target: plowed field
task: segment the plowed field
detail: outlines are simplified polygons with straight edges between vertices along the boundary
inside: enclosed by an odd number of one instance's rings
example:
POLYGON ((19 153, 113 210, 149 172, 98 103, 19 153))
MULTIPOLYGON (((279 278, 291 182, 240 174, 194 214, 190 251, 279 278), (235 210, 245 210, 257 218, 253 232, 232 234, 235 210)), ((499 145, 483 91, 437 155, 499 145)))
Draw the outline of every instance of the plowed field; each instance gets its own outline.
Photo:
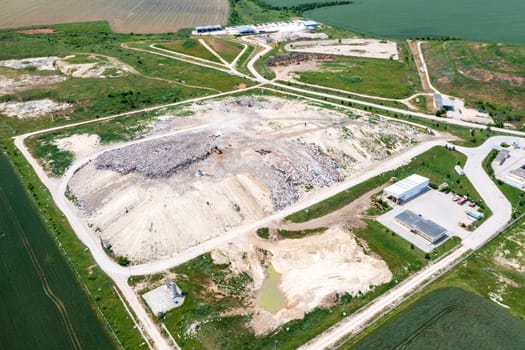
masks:
POLYGON ((101 20, 107 20, 115 32, 149 33, 172 32, 182 28, 208 24, 224 24, 227 18, 228 8, 228 0, 222 0, 215 1, 209 0, 200 1, 184 0, 129 0, 125 1, 111 0, 94 0, 90 1, 74 0, 69 1, 61 0, 3 0, 0 15, 0 28, 10 28, 61 23, 79 22, 101 20))

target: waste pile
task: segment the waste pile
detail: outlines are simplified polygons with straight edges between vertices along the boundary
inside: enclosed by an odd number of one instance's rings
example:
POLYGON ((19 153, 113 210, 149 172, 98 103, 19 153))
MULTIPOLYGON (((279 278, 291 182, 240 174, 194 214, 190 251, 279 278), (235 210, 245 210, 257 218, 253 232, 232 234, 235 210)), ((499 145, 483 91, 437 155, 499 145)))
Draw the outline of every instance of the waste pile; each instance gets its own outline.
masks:
POLYGON ((97 169, 109 169, 124 175, 133 172, 138 173, 148 178, 168 177, 176 173, 187 169, 190 165, 203 160, 210 156, 212 150, 219 150, 218 137, 209 135, 205 133, 196 133, 194 134, 186 134, 182 136, 176 135, 142 143, 138 143, 118 149, 105 152, 97 158, 95 164, 97 169))

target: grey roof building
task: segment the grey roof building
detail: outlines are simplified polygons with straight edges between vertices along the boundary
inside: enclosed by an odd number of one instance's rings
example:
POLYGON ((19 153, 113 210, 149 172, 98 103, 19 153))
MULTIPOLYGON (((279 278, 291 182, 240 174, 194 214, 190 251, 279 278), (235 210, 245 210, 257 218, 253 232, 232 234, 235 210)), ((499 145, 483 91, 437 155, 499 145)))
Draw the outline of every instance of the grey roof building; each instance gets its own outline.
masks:
POLYGON ((395 220, 410 230, 410 231, 419 235, 428 241, 432 243, 440 240, 446 235, 447 231, 445 228, 437 224, 430 220, 426 219, 415 213, 410 210, 406 210, 396 216, 395 215, 395 220))

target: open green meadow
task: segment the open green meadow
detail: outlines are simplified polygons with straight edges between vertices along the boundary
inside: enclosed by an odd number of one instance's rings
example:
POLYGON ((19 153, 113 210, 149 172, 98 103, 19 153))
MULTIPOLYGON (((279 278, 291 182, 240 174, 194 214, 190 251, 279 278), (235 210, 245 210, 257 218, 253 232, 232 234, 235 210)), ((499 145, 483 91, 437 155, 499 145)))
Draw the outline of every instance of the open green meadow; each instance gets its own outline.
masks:
POLYGON ((194 38, 186 38, 186 39, 164 42, 156 46, 189 55, 209 60, 217 63, 221 63, 219 59, 203 46, 194 38))
MULTIPOLYGON (((438 2, 430 0, 357 0, 348 5, 320 8, 305 12, 303 16, 331 25, 342 27, 356 32, 379 37, 396 38, 435 37, 458 37, 466 40, 511 42, 525 44, 525 22, 522 17, 525 12, 525 2, 517 0, 490 1, 492 0, 466 1, 443 0, 438 2)), ((286 0, 279 3, 284 7, 288 2, 295 4, 299 0, 286 0)), ((304 3, 313 2, 317 0, 303 0, 304 3)), ((272 4, 276 0, 265 0, 272 4)))
POLYGON ((410 67, 406 62, 381 59, 346 57, 341 57, 333 61, 322 63, 318 71, 312 71, 296 73, 299 76, 297 80, 306 83, 325 86, 338 89, 375 96, 391 98, 404 98, 410 96, 418 90, 419 86, 419 80, 416 74, 410 71, 413 67, 410 67))
POLYGON ((354 345, 346 344, 342 349, 397 349, 401 348, 409 350, 436 349, 514 349, 521 348, 525 342, 525 323, 509 314, 499 307, 492 303, 462 289, 449 287, 433 291, 412 304, 409 308, 397 315, 361 341, 354 345))
POLYGON ((79 283, 41 221, 3 152, 0 156, 0 173, 2 180, 0 187, 0 261, 0 295, 2 302, 0 317, 0 348, 5 349, 114 349, 117 345, 114 339, 108 334, 99 320, 89 300, 82 290, 79 283))
MULTIPOLYGON (((112 33, 106 23, 96 22, 53 26, 58 32, 53 34, 29 35, 6 31, 0 32, 0 60, 50 56, 64 57, 68 55, 82 53, 92 53, 114 57, 136 70, 136 73, 129 73, 121 77, 105 78, 85 78, 67 77, 66 80, 22 91, 16 91, 0 96, 0 102, 27 101, 49 98, 57 102, 73 104, 72 108, 63 112, 55 112, 48 116, 36 119, 18 119, 11 117, 0 117, 0 136, 11 136, 18 133, 89 119, 110 115, 150 106, 169 103, 234 89, 241 83, 250 84, 246 80, 215 70, 144 52, 138 52, 122 47, 121 43, 143 40, 169 40, 184 39, 188 33, 182 32, 174 34, 152 35, 129 35, 112 33)), ((0 74, 9 77, 26 74, 41 76, 51 74, 28 68, 21 70, 2 68, 0 74)), ((52 74, 62 76, 59 71, 52 74)))
POLYGON ((466 42, 462 41, 448 41, 444 42, 431 42, 424 45, 424 53, 432 83, 441 91, 448 94, 465 98, 468 105, 489 112, 497 124, 511 123, 520 128, 525 117, 525 46, 507 44, 466 42))

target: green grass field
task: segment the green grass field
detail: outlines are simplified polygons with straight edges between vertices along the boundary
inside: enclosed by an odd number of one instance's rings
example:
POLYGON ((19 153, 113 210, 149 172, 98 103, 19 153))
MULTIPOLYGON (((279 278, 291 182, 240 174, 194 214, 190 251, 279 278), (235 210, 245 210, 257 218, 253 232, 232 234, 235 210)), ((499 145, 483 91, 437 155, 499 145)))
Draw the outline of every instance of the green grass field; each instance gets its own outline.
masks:
POLYGON ((468 105, 476 109, 480 108, 490 113, 498 125, 508 122, 520 128, 525 117, 525 46, 491 43, 487 44, 461 41, 449 41, 445 42, 432 42, 424 46, 424 53, 432 82, 437 88, 445 93, 465 98, 468 105))
POLYGON ((216 52, 224 59, 228 62, 232 62, 242 51, 243 47, 239 42, 217 38, 210 37, 203 40, 216 52))
MULTIPOLYGON (((355 1, 349 5, 321 8, 304 12, 303 16, 331 25, 342 27, 355 32, 381 37, 394 38, 437 37, 459 37, 463 39, 482 41, 525 43, 525 38, 522 34, 525 30, 525 23, 522 15, 525 11, 525 3, 519 0, 505 0, 498 2, 487 0, 479 0, 474 4, 467 1, 459 2, 452 0, 444 0, 439 2, 428 0, 368 0, 366 1, 355 1)), ((300 0, 287 0, 279 2, 282 7, 300 0)), ((303 0, 302 2, 313 2, 318 0, 303 0)), ((271 3, 277 0, 265 0, 271 3)))
POLYGON ((419 89, 419 78, 411 72, 412 66, 402 60, 398 61, 379 59, 347 57, 341 57, 336 59, 338 60, 323 63, 320 70, 316 72, 303 72, 297 73, 299 77, 297 81, 313 84, 376 96, 392 98, 404 98, 413 94, 419 89))
POLYGON ((164 42, 158 45, 159 47, 189 55, 209 60, 217 63, 221 63, 219 59, 203 46, 199 43, 197 39, 193 38, 186 38, 186 39, 164 42))
MULTIPOLYGON (((27 35, 6 31, 0 31, 0 60, 19 58, 38 57, 55 55, 61 57, 79 52, 100 54, 115 57, 136 69, 140 75, 130 74, 124 77, 103 79, 91 78, 72 78, 47 86, 1 96, 0 102, 33 100, 45 98, 50 98, 58 102, 68 102, 75 106, 66 112, 31 120, 21 120, 14 118, 0 117, 0 136, 11 136, 17 133, 70 123, 74 121, 90 119, 155 105, 164 104, 235 89, 241 82, 250 85, 248 81, 225 73, 149 53, 137 52, 121 47, 121 43, 142 40, 169 40, 182 39, 187 35, 183 32, 174 34, 154 35, 129 35, 112 33, 106 23, 90 23, 59 25, 54 26, 59 32, 51 35, 27 35)), ((0 74, 5 75, 22 73, 9 69, 1 69, 0 74)), ((28 72, 37 75, 50 74, 33 71, 28 72)))
POLYGON ((4 154, 0 154, 0 173, 2 180, 0 187, 0 263, 0 294, 3 300, 0 315, 0 348, 5 349, 116 349, 116 342, 103 327, 83 290, 41 221, 4 154))
POLYGON ((525 343, 525 323, 518 319, 513 317, 494 304, 460 288, 444 288, 433 291, 415 302, 402 312, 390 320, 374 332, 356 344, 347 344, 341 348, 346 349, 397 349, 401 348, 409 350, 436 349, 516 349, 525 343))
POLYGON ((286 219, 295 222, 305 222, 326 215, 347 205, 367 192, 382 185, 394 177, 401 179, 415 173, 429 178, 431 185, 439 186, 442 182, 447 182, 451 191, 469 196, 482 206, 486 217, 490 216, 489 210, 483 207, 481 198, 468 179, 457 175, 454 170, 454 166, 458 164, 463 166, 466 160, 464 155, 456 151, 446 149, 442 147, 435 147, 412 159, 410 163, 397 169, 381 174, 333 196, 310 207, 286 217, 286 219))

